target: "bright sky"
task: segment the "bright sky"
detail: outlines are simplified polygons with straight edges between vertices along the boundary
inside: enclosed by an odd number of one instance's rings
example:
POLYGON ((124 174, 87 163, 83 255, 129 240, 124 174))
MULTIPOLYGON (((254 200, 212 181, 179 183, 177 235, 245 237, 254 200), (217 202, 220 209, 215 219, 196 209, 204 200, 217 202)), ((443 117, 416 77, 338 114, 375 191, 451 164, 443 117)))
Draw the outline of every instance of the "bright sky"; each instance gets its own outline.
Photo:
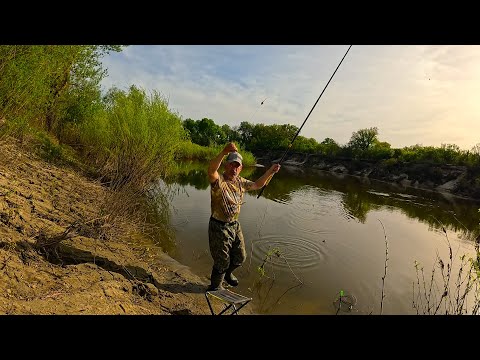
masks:
MULTIPOLYGON (((462 149, 469 150, 480 142, 480 59, 480 45, 353 45, 299 134, 322 142, 327 136, 342 145, 347 143, 354 132, 364 128, 377 127, 379 131, 379 140, 388 142, 395 148, 418 144, 437 147, 443 144, 456 144, 462 149)), ((115 86, 126 91, 131 84, 150 92, 156 90, 168 99, 169 108, 185 119, 211 118, 218 125, 238 126, 242 121, 267 124, 290 124, 300 127, 350 45, 149 45, 141 46, 135 45, 104 57, 103 63, 109 74, 101 83, 104 90, 115 86)))

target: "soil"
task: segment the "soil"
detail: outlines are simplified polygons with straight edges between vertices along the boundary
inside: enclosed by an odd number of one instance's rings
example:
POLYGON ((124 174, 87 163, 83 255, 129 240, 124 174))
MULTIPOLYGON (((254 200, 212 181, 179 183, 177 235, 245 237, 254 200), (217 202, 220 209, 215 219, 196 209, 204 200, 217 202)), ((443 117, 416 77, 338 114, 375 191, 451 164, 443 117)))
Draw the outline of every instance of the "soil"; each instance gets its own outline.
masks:
MULTIPOLYGON (((105 222, 98 222, 102 217, 102 210, 108 191, 104 186, 71 167, 52 164, 20 146, 16 141, 0 141, 0 314, 51 314, 74 315, 82 314, 127 315, 153 314, 158 315, 211 315, 204 291, 210 281, 205 277, 199 277, 187 267, 179 263, 151 244, 138 230, 135 223, 124 223, 122 231, 115 236, 105 236, 105 222)), ((225 306, 218 301, 212 301, 216 314, 225 306)), ((241 309, 241 314, 252 314, 251 304, 241 309)))

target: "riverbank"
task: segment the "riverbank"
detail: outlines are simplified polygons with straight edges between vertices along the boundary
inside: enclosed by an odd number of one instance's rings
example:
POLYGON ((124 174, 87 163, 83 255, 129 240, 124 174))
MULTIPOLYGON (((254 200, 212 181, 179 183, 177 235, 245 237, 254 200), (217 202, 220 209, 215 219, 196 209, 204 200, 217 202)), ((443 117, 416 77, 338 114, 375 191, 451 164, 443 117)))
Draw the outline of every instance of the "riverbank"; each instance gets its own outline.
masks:
MULTIPOLYGON (((110 315, 119 314, 138 315, 142 314, 161 315, 211 315, 204 294, 209 282, 207 278, 196 275, 187 267, 172 259, 149 241, 135 223, 126 218, 113 224, 103 220, 106 201, 111 194, 99 183, 88 178, 78 170, 49 163, 20 146, 16 141, 0 142, 0 314, 99 314, 110 315), (120 227, 113 230, 110 226, 120 227)), ((252 312, 250 304, 241 310, 244 315, 252 312)), ((214 304, 217 311, 222 304, 214 304)))
MULTIPOLYGON (((480 201, 480 169, 467 168, 466 166, 446 165, 438 165, 426 163, 417 163, 413 164, 394 162, 380 162, 349 159, 337 159, 331 160, 319 155, 292 152, 287 154, 282 164, 302 168, 308 168, 327 171, 338 174, 350 175, 392 183, 404 188, 411 187, 426 190, 435 191, 473 200, 480 201)), ((255 153, 260 164, 267 164, 278 161, 283 156, 283 152, 276 152, 255 153)))

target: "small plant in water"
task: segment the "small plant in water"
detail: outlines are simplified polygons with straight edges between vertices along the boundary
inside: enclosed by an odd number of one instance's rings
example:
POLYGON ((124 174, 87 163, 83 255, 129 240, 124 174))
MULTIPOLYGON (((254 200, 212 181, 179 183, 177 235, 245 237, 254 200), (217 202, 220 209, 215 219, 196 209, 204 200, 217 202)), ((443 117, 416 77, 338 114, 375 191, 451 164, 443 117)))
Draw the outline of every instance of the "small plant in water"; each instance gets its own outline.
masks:
POLYGON ((475 258, 471 258, 467 259, 465 255, 460 256, 460 263, 458 271, 454 277, 452 273, 453 263, 453 252, 447 234, 445 227, 441 226, 445 235, 449 251, 449 257, 446 262, 437 255, 437 258, 429 279, 425 278, 424 268, 415 260, 415 267, 417 275, 417 282, 413 284, 413 308, 417 310, 417 314, 454 314, 458 315, 463 314, 479 314, 480 308, 480 253, 479 249, 480 235, 475 239, 475 258))
POLYGON ((272 248, 274 249, 271 249, 266 253, 264 258, 262 264, 257 267, 257 271, 258 271, 261 277, 267 276, 266 275, 265 266, 268 260, 274 255, 275 255, 278 257, 282 256, 281 255, 280 250, 276 248, 272 248))

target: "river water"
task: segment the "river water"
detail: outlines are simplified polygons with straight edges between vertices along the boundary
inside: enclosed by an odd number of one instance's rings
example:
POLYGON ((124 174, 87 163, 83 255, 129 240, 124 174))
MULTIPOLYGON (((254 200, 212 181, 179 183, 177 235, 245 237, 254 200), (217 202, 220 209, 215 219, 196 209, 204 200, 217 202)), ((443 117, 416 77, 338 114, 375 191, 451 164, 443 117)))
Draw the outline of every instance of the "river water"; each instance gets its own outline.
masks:
MULTIPOLYGON (((435 192, 401 187, 351 176, 339 175, 317 170, 284 166, 267 185, 261 197, 257 198, 258 192, 247 193, 240 217, 246 243, 247 261, 235 273, 241 283, 233 291, 253 298, 251 304, 258 314, 335 314, 348 315, 371 314, 417 314, 440 299, 446 277, 446 266, 442 276, 439 257, 447 267, 450 247, 452 252, 450 285, 455 289, 455 281, 461 265, 460 256, 473 257, 478 227, 480 203, 435 192), (430 286, 433 271, 435 281, 430 286)), ((206 172, 207 164, 185 164, 183 172, 168 182, 171 198, 170 221, 174 229, 174 246, 169 246, 168 254, 205 279, 210 275, 212 263, 208 248, 208 224, 210 213, 210 190, 206 172)), ((252 180, 257 179, 266 168, 244 168, 241 175, 252 180)), ((447 299, 455 303, 453 290, 447 299)), ((167 183, 161 182, 161 186, 166 189, 167 183)))

